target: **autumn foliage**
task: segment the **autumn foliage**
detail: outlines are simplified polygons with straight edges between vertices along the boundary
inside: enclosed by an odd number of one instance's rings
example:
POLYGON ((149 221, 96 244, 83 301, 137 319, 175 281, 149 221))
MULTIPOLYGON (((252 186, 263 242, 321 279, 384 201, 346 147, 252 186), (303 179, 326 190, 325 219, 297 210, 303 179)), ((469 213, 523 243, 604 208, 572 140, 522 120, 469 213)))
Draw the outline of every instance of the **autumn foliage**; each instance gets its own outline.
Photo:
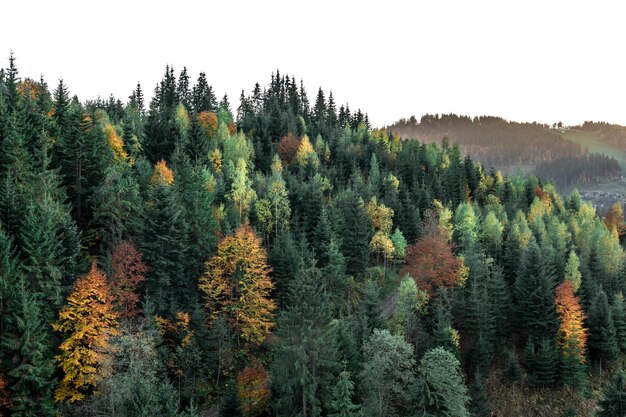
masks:
POLYGON ((62 371, 63 376, 55 393, 55 400, 60 401, 66 401, 70 403, 81 400, 92 391, 99 377, 98 373, 99 365, 103 362, 110 335, 116 334, 117 316, 112 307, 111 298, 105 276, 97 267, 95 260, 86 276, 77 279, 72 290, 67 299, 67 305, 60 311, 58 323, 53 324, 53 329, 64 334, 64 340, 59 347, 61 353, 56 358, 62 371))
POLYGON ((450 288, 459 284, 459 277, 463 264, 461 260, 454 255, 451 244, 447 243, 441 231, 437 227, 433 227, 431 231, 420 240, 407 249, 406 260, 406 265, 401 272, 401 276, 408 274, 414 278, 418 287, 432 295, 437 288, 450 288))
POLYGON ((278 150, 281 158, 287 167, 295 160, 300 146, 301 140, 299 139, 290 132, 289 134, 281 138, 278 146, 278 150))
POLYGON ((617 231, 619 236, 625 235, 626 231, 626 224, 624 220, 624 216, 622 208, 620 203, 616 202, 608 211, 604 218, 604 222, 608 230, 613 230, 614 227, 617 231))
POLYGON ((7 382, 5 376, 0 372, 0 417, 7 415, 9 414, 5 414, 7 409, 11 408, 12 403, 10 399, 10 394, 7 388, 7 382))
POLYGON ((216 135, 218 127, 218 118, 216 113, 207 111, 202 111, 204 112, 199 113, 197 117, 198 122, 205 134, 209 137, 213 137, 216 135))
POLYGON ((267 373, 261 363, 257 361, 254 361, 242 370, 237 377, 237 393, 244 417, 252 417, 260 415, 268 409, 270 394, 269 381, 267 373))
POLYGON ((111 256, 111 263, 112 273, 110 279, 110 288, 113 304, 115 309, 122 318, 128 318, 136 316, 138 312, 137 305, 139 301, 139 296, 136 291, 139 285, 145 281, 148 268, 142 259, 142 255, 130 242, 124 241, 116 245, 111 256))
POLYGON ((572 343, 576 345, 579 358, 581 363, 584 362, 584 355, 587 338, 587 333, 584 324, 586 317, 577 296, 575 295, 572 283, 568 281, 564 281, 557 288, 554 302, 560 319, 559 336, 559 345, 564 354, 572 354, 569 347, 572 343))
POLYGON ((104 127, 104 132, 107 138, 107 141, 114 155, 115 161, 125 161, 129 158, 124 148, 124 143, 122 138, 118 134, 114 126, 108 123, 104 127))
POLYGON ((243 339, 252 343, 261 343, 274 325, 273 312, 276 308, 275 304, 270 297, 273 286, 269 276, 270 268, 267 264, 267 257, 266 250, 261 246, 261 241, 254 233, 249 224, 244 224, 237 229, 234 235, 227 236, 218 243, 217 254, 205 263, 206 272, 200 279, 199 286, 205 296, 205 305, 211 321, 224 314, 231 324, 240 334, 243 339))
POLYGON ((165 160, 161 160, 155 164, 154 171, 150 181, 152 185, 163 185, 168 186, 174 183, 174 176, 172 171, 166 164, 165 160))

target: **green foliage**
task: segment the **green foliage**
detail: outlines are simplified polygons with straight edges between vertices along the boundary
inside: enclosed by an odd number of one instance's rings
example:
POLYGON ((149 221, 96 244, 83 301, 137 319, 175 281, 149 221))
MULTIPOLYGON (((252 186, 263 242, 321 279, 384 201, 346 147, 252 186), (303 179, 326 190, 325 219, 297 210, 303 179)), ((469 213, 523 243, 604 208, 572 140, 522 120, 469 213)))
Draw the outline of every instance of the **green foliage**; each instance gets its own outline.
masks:
POLYGON ((413 348, 398 336, 393 336, 386 330, 375 329, 364 346, 364 355, 365 361, 363 370, 360 376, 362 388, 364 393, 363 404, 363 410, 366 415, 376 417, 404 415, 410 409, 412 400, 411 395, 412 389, 415 383, 413 348))
POLYGON ((619 370, 616 374, 614 380, 607 386, 603 392, 603 399, 599 402, 600 410, 597 415, 599 417, 619 417, 626 414, 626 378, 623 371, 619 370))
POLYGON ((601 370, 602 366, 616 358, 619 351, 616 338, 616 330, 606 294, 603 290, 599 290, 593 299, 588 312, 588 319, 587 321, 589 329, 588 336, 588 346, 590 357, 601 370))
POLYGON ((558 323, 553 301, 554 293, 554 277, 541 252, 539 246, 532 240, 523 256, 513 291, 518 323, 527 335, 538 340, 547 337, 551 338, 556 335, 558 323))
POLYGON ((467 409, 467 404, 469 400, 458 360, 448 351, 440 347, 428 351, 421 360, 419 366, 419 390, 418 409, 425 415, 444 415, 458 417, 466 417, 470 415, 467 409))
POLYGON ((358 417, 360 414, 358 405, 353 404, 352 400, 354 388, 354 383, 350 380, 350 372, 344 371, 339 374, 339 379, 333 390, 333 400, 331 404, 331 408, 333 412, 329 417, 358 417))

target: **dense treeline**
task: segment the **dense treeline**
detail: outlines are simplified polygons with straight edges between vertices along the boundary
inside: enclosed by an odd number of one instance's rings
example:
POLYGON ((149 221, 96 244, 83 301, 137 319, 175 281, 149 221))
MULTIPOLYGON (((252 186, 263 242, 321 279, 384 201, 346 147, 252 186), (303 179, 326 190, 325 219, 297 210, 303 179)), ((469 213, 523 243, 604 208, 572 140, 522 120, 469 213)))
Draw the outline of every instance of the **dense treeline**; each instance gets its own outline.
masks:
POLYGON ((584 150, 577 144, 567 141, 557 132, 551 129, 546 125, 535 123, 520 123, 507 121, 501 118, 487 116, 477 117, 459 116, 454 114, 444 115, 432 115, 426 114, 419 121, 413 116, 408 119, 402 119, 388 128, 394 133, 408 139, 415 139, 426 143, 435 142, 440 143, 445 136, 450 142, 458 144, 464 153, 468 153, 488 167, 505 167, 515 165, 535 164, 563 157, 579 156, 584 154, 584 150))
POLYGON ((620 125, 603 122, 597 122, 585 121, 582 125, 577 127, 578 129, 597 134, 601 137, 602 141, 615 147, 621 149, 626 149, 626 127, 620 125))
MULTIPOLYGON (((13 57, 0 76, 0 414, 16 416, 199 416, 210 410, 224 416, 408 416, 413 415, 490 416, 494 385, 554 391, 582 409, 590 410, 588 369, 598 374, 614 369, 618 357, 626 348, 626 314, 622 295, 626 274, 618 235, 626 229, 619 206, 603 221, 575 192, 565 200, 535 177, 504 177, 498 172, 486 172, 456 145, 401 141, 399 136, 371 128, 364 114, 339 107, 320 89, 312 106, 302 83, 276 73, 264 89, 258 83, 249 96, 244 94, 235 117, 225 96, 218 102, 203 72, 192 86, 185 68, 177 77, 169 66, 146 110, 140 84, 125 103, 115 99, 81 102, 61 80, 51 93, 45 82, 20 79, 13 57)), ((623 398, 623 378, 609 387, 601 406, 608 411, 623 398)))
POLYGON ((618 162, 615 158, 600 154, 587 154, 589 155, 563 157, 550 161, 538 164, 534 172, 538 177, 555 182, 557 185, 565 187, 572 187, 578 184, 591 182, 598 178, 619 178, 622 174, 622 170, 618 162))

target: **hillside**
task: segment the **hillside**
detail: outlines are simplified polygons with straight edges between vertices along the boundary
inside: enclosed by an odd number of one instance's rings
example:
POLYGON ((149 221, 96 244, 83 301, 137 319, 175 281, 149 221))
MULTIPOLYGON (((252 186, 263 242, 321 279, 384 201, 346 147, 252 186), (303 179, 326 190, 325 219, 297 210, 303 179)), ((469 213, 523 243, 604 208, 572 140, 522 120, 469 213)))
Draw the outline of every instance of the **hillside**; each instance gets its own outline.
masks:
MULTIPOLYGON (((532 175, 507 176, 484 168, 450 140, 439 144, 405 140, 386 129, 373 129, 363 111, 351 111, 320 88, 311 100, 303 83, 277 71, 265 85, 255 84, 234 113, 225 94, 219 102, 204 72, 194 81, 169 65, 148 104, 139 84, 127 99, 83 100, 70 94, 70 84, 62 80, 52 89, 42 80, 21 79, 13 55, 0 78, 0 416, 277 416, 440 416, 543 415, 590 415, 593 410, 612 407, 626 392, 618 376, 626 354, 626 267, 620 239, 626 228, 620 206, 603 218, 575 192, 565 197, 532 175)), ((499 131, 540 144, 538 137, 554 139, 550 153, 580 156, 583 148, 542 127, 487 119, 461 122, 472 132, 484 123, 493 131, 488 143, 498 144, 499 131)))

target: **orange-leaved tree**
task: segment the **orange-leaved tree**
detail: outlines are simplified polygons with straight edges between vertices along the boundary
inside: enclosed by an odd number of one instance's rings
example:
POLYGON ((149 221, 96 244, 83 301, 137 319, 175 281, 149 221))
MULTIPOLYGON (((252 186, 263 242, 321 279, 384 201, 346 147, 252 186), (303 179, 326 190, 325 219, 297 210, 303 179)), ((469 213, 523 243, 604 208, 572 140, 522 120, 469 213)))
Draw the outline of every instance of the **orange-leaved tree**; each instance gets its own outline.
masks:
POLYGON ((440 228, 435 225, 430 227, 426 235, 419 241, 407 248, 406 257, 406 264, 399 275, 403 276, 407 273, 414 278, 418 287, 427 292, 432 296, 437 288, 450 288, 458 285, 463 263, 461 259, 454 255, 452 249, 452 245, 447 242, 443 232, 440 228))
POLYGON ((260 238, 256 236, 249 224, 243 224, 231 235, 225 237, 218 243, 217 254, 205 263, 206 273, 200 278, 199 287, 205 295, 205 305, 210 321, 224 314, 227 319, 241 338, 248 342, 257 344, 261 343, 274 325, 274 316, 273 312, 276 308, 275 303, 270 297, 273 286, 269 276, 270 268, 267 264, 267 257, 266 250, 262 247, 260 238))
POLYGON ((262 414, 268 410, 270 396, 271 392, 269 386, 269 379, 266 371, 261 363, 258 360, 254 360, 240 372, 237 377, 237 393, 239 401, 244 417, 254 417, 262 414))
POLYGON ((572 283, 568 281, 564 281, 557 287, 554 302, 560 319, 560 323, 558 335, 558 343, 563 355, 577 355, 579 363, 584 363, 584 359, 587 337, 587 332, 584 326, 584 322, 586 317, 579 300, 574 291, 572 283))
POLYGON ((218 118, 216 113, 211 112, 207 111, 203 111, 198 114, 197 117, 198 122, 204 132, 208 137, 212 138, 216 135, 218 127, 218 118))
POLYGON ((93 391, 99 376, 99 366, 103 363, 110 336, 116 334, 117 316, 112 307, 110 293, 105 276, 98 268, 94 260, 90 270, 85 276, 79 277, 67 299, 67 305, 60 311, 58 322, 52 325, 54 329, 63 334, 64 338, 59 348, 61 352, 56 358, 63 374, 61 381, 55 393, 55 400, 72 403, 84 399, 85 395, 93 391))
POLYGON ((139 296, 136 291, 138 286, 145 281, 148 268, 142 259, 142 255, 130 242, 122 241, 114 247, 111 257, 111 263, 112 273, 110 279, 110 289, 114 308, 121 318, 128 318, 136 316, 138 312, 137 305, 139 301, 139 296))
POLYGON ((168 186, 173 184, 174 180, 174 176, 172 171, 167 165, 166 160, 161 160, 154 165, 154 171, 150 181, 152 185, 159 185, 168 186))
POLYGON ((282 160, 288 167, 296 158, 297 153, 300 146, 301 140, 299 139, 291 133, 281 138, 278 145, 278 151, 282 160))

